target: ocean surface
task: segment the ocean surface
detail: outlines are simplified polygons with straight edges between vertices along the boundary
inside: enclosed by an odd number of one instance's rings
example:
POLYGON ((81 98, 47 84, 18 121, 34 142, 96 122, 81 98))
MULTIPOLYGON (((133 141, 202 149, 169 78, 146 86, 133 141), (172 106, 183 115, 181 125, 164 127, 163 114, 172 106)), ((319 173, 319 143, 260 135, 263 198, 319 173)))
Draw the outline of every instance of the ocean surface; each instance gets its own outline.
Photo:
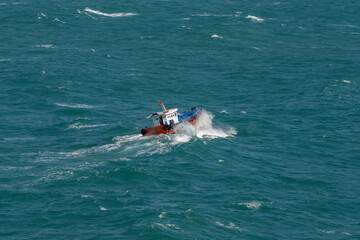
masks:
POLYGON ((205 0, 195 1, 174 0, 90 1, 60 1, 0 0, 0 239, 320 239, 360 239, 360 1, 326 1, 205 0), (157 101, 162 101, 166 107, 178 108, 180 113, 195 105, 205 109, 197 126, 185 126, 178 134, 144 137, 140 133, 141 128, 152 125, 145 117, 161 109, 157 101))

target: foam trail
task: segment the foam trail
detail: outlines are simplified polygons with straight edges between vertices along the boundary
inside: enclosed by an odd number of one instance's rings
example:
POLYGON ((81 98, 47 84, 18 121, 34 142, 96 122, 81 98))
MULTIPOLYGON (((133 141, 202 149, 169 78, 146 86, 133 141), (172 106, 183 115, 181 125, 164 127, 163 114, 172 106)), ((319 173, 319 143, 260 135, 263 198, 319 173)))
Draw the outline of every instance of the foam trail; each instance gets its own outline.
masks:
POLYGON ((90 13, 93 13, 99 15, 110 17, 123 17, 137 15, 139 14, 133 13, 104 13, 100 11, 91 9, 87 7, 83 10, 90 13))
POLYGON ((87 154, 93 153, 108 152, 121 148, 123 144, 129 143, 143 139, 141 134, 135 134, 133 135, 128 135, 117 137, 114 138, 115 142, 113 143, 93 147, 89 148, 82 149, 71 152, 61 152, 58 154, 63 155, 64 155, 68 157, 72 157, 83 156, 87 154))

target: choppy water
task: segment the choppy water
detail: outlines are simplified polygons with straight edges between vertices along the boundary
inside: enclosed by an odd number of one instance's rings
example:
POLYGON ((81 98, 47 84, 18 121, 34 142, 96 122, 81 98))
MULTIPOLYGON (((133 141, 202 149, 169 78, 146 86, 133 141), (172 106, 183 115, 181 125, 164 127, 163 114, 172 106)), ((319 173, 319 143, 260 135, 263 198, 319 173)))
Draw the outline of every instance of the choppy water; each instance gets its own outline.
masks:
POLYGON ((139 1, 2 1, 0 5, 0 122, 0 236, 4 239, 311 239, 360 239, 360 178, 360 121, 359 117, 360 85, 360 1, 139 1), (197 105, 206 110, 198 126, 186 126, 176 135, 142 137, 139 130, 149 124, 144 118, 160 108, 157 103, 160 99, 169 107, 177 107, 182 111, 197 105))

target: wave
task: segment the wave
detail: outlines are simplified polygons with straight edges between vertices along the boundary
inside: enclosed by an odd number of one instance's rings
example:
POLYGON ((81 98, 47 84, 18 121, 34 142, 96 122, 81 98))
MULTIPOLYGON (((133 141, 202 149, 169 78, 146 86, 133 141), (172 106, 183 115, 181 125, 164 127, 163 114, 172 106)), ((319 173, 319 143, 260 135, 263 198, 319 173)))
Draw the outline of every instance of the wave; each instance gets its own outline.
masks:
POLYGON ((220 112, 221 113, 229 114, 227 110, 225 109, 220 112))
POLYGON ((66 22, 59 20, 61 19, 56 18, 53 20, 64 24, 66 23, 66 22))
POLYGON ((249 15, 245 18, 250 19, 254 22, 262 22, 265 20, 263 19, 262 18, 250 15, 249 15))
POLYGON ((84 124, 86 125, 82 125, 81 123, 75 123, 69 126, 70 130, 71 128, 76 129, 88 128, 92 128, 106 126, 109 124, 102 124, 88 125, 84 124))
POLYGON ((262 204, 261 203, 256 201, 251 201, 253 202, 237 203, 237 205, 241 206, 245 206, 247 208, 251 210, 257 211, 258 210, 262 207, 262 204))
POLYGON ((36 47, 47 48, 53 48, 53 45, 51 44, 42 44, 40 45, 36 45, 36 47))
POLYGON ((196 13, 198 14, 194 14, 191 16, 206 17, 231 17, 234 15, 230 14, 218 14, 202 13, 196 13))
POLYGON ((122 17, 138 15, 137 13, 104 13, 100 11, 91 9, 87 7, 84 10, 84 11, 95 14, 109 17, 122 17))
POLYGON ((218 221, 215 223, 215 224, 222 227, 230 229, 239 230, 237 231, 242 231, 242 229, 234 224, 234 223, 231 222, 227 225, 218 221))
POLYGON ((94 107, 89 105, 83 104, 79 104, 71 105, 69 104, 55 103, 56 105, 61 107, 76 108, 87 108, 85 109, 89 108, 93 108, 94 107))
POLYGON ((218 35, 214 34, 210 37, 213 38, 219 38, 221 39, 224 38, 218 35))
POLYGON ((170 228, 178 230, 180 230, 180 227, 178 225, 174 224, 169 224, 171 223, 165 224, 159 223, 155 223, 151 225, 151 228, 154 229, 161 229, 168 230, 170 228))

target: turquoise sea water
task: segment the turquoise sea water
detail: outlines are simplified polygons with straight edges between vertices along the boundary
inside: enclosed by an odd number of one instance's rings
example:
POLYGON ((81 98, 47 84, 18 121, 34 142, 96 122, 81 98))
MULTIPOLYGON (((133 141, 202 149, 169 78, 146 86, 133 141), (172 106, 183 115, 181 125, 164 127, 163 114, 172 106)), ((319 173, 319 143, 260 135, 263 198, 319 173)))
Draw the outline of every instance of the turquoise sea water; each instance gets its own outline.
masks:
POLYGON ((360 121, 359 117, 360 87, 360 1, 346 1, 212 1, 98 1, 11 1, 1 0, 0 8, 0 239, 360 239, 360 121), (168 107, 178 107, 181 113, 193 105, 206 109, 197 127, 186 126, 178 134, 147 137, 140 136, 140 129, 151 124, 144 117, 161 109, 158 105, 159 99, 168 107))

